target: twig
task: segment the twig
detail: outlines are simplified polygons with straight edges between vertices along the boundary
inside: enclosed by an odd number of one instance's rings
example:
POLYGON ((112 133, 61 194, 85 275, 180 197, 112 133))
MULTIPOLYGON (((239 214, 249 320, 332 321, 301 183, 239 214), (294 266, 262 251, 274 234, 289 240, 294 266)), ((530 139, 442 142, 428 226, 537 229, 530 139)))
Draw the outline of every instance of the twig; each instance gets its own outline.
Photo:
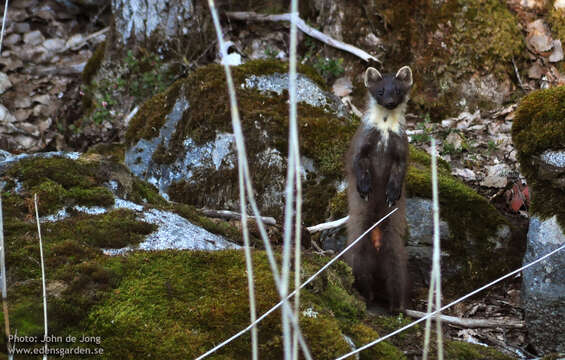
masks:
POLYGON ((45 360, 47 359, 47 349, 48 345, 47 341, 48 333, 47 307, 46 281, 45 273, 44 258, 41 231, 39 218, 38 211, 38 205, 37 194, 34 194, 34 200, 36 219, 38 232, 40 251, 41 268, 42 276, 43 297, 44 317, 44 327, 45 333, 44 337, 45 345, 45 352, 43 358, 45 360))
MULTIPOLYGON (((307 25, 301 18, 297 17, 296 22, 297 27, 304 33, 309 36, 321 41, 328 45, 350 53, 358 57, 367 62, 370 60, 380 63, 380 60, 364 51, 354 46, 335 39, 307 25)), ((256 13, 257 12, 226 12, 225 14, 228 18, 247 21, 268 21, 272 22, 289 21, 291 20, 291 14, 289 13, 269 15, 256 13)))
POLYGON ((514 57, 512 57, 512 63, 514 68, 515 74, 517 78, 520 88, 523 88, 521 89, 525 90, 524 86, 520 77, 518 69, 514 59, 514 57))
MULTIPOLYGON (((524 323, 523 321, 508 319, 503 320, 495 319, 477 319, 463 318, 445 315, 440 316, 442 321, 448 324, 462 328, 511 328, 520 329, 524 327, 524 323)), ((426 316, 426 313, 414 310, 405 310, 405 315, 415 318, 422 318, 426 316)))
POLYGON ((345 225, 349 219, 349 215, 345 217, 334 221, 323 223, 316 225, 305 228, 311 233, 313 233, 322 231, 335 228, 338 228, 345 225))
MULTIPOLYGON (((241 214, 233 211, 225 210, 201 209, 198 210, 206 216, 214 218, 232 219, 241 220, 241 214)), ((265 224, 270 225, 276 225, 276 219, 272 217, 261 217, 261 221, 265 224)), ((245 215, 250 219, 257 219, 253 216, 245 215)))

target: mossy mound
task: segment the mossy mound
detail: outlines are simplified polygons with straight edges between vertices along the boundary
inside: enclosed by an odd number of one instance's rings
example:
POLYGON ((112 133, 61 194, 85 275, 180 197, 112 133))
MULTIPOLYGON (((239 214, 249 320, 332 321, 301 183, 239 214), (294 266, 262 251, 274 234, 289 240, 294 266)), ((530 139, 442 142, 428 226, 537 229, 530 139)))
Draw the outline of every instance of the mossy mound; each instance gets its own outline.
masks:
MULTIPOLYGON (((451 237, 449 241, 442 243, 442 248, 449 252, 450 257, 445 260, 444 267, 456 266, 458 275, 451 279, 446 290, 450 295, 460 294, 512 269, 519 263, 521 257, 504 247, 497 251, 495 242, 489 239, 495 238, 501 226, 510 226, 505 218, 490 204, 488 200, 466 185, 452 176, 447 162, 439 161, 438 172, 439 197, 440 201, 440 217, 448 222, 450 229, 451 237), (492 262, 495 257, 501 261, 492 262)), ((410 153, 410 164, 406 177, 406 184, 407 196, 428 198, 432 197, 430 158, 428 154, 411 146, 410 153)))
POLYGON ((512 129, 513 144, 517 147, 521 170, 529 185, 533 188, 532 197, 531 211, 543 218, 547 218, 556 215, 561 226, 565 228, 565 192, 561 189, 554 187, 546 180, 541 179, 538 171, 539 163, 533 159, 546 150, 554 150, 563 149, 565 142, 565 106, 565 85, 548 89, 535 91, 523 98, 517 110, 512 129))
MULTIPOLYGON (((189 105, 178 124, 168 146, 160 146, 153 155, 152 161, 157 164, 169 164, 186 151, 183 142, 189 137, 198 147, 215 140, 217 133, 232 133, 232 128, 229 101, 223 66, 213 64, 199 68, 186 79, 179 80, 165 91, 147 101, 132 120, 126 134, 127 144, 131 146, 141 139, 151 139, 158 135, 178 97, 183 96, 189 105)), ((286 171, 283 166, 276 164, 265 164, 260 158, 273 150, 285 155, 288 150, 288 94, 263 93, 255 89, 242 86, 246 78, 252 75, 256 76, 287 73, 288 63, 272 60, 260 60, 250 62, 232 69, 248 156, 255 189, 258 194, 264 194, 284 178, 286 171)), ((341 178, 343 173, 343 157, 356 127, 356 119, 337 117, 334 111, 300 102, 298 106, 298 115, 301 138, 301 154, 313 160, 320 177, 305 181, 304 220, 306 224, 320 223, 329 215, 327 205, 335 190, 335 180, 341 178)), ((209 193, 222 192, 226 198, 221 201, 231 204, 238 201, 237 168, 221 168, 216 171, 195 169, 189 181, 181 181, 171 185, 168 191, 172 200, 199 206, 210 206, 206 201, 212 201, 209 193)), ((298 69, 322 87, 323 80, 310 68, 301 65, 298 69)), ((277 217, 281 215, 282 206, 262 207, 264 213, 277 217)), ((214 199, 216 207, 218 202, 214 199)))
MULTIPOLYGON (((105 358, 127 358, 133 354, 157 355, 167 353, 168 359, 194 358, 214 346, 219 341, 244 328, 249 321, 249 309, 244 254, 240 251, 200 252, 167 252, 156 253, 138 253, 128 258, 131 271, 107 300, 92 311, 89 316, 87 332, 99 334, 104 340, 105 358)), ((352 281, 351 273, 343 264, 330 269, 311 287, 302 292, 301 303, 303 314, 300 318, 303 332, 315 359, 330 359, 350 351, 341 331, 343 321, 354 321, 365 313, 362 304, 344 290, 344 286, 350 288, 352 281), (353 310, 355 315, 351 317, 351 312, 340 310, 343 305, 353 310), (332 302, 326 299, 338 299, 339 306, 332 306, 332 302)), ((275 304, 278 298, 266 256, 263 252, 253 252, 257 309, 260 315, 275 304)), ((282 345, 279 310, 258 325, 261 357, 276 358, 282 356, 282 345)), ((248 333, 217 352, 214 356, 234 359, 250 357, 250 338, 248 333)), ((398 359, 400 352, 389 344, 382 344, 383 359, 398 359)), ((305 256, 305 264, 317 267, 319 261, 316 256, 305 256)))

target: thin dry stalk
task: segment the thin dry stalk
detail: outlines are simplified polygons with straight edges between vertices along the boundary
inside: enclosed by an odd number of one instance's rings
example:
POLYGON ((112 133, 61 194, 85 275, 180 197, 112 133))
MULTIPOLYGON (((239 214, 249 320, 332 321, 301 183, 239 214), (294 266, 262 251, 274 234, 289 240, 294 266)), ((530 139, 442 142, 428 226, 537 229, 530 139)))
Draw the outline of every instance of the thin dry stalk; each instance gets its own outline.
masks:
POLYGON ((3 228, 3 219, 2 198, 0 192, 0 269, 1 283, 2 301, 4 320, 5 329, 5 333, 7 341, 8 354, 10 359, 14 357, 11 353, 11 345, 9 341, 10 335, 10 329, 9 314, 7 294, 6 270, 5 261, 5 248, 3 228))
POLYGON ((42 242, 41 230, 38 211, 38 205, 37 194, 34 194, 34 200, 36 219, 38 232, 40 251, 40 255, 42 278, 43 297, 44 317, 44 331, 45 349, 45 353, 43 359, 47 360, 47 351, 48 345, 47 341, 48 335, 48 329, 47 306, 46 281, 45 273, 44 258, 42 242))
MULTIPOLYGON (((436 145, 435 138, 431 138, 431 145, 432 185, 433 217, 433 226, 434 230, 433 239, 433 253, 431 277, 428 299, 427 313, 432 313, 433 295, 435 291, 435 309, 441 309, 441 279, 440 256, 439 209, 438 184, 437 173, 437 164, 436 145)), ((435 318, 436 322, 436 328, 438 359, 443 360, 443 340, 441 322, 441 314, 438 312, 435 318)), ((428 356, 431 331, 431 317, 426 319, 425 333, 425 337, 423 353, 423 360, 427 360, 428 356)))
MULTIPOLYGON (((295 285, 296 293, 294 301, 294 317, 299 318, 299 296, 301 257, 301 218, 302 192, 300 172, 300 155, 298 137, 297 112, 297 92, 296 88, 297 66, 297 34, 298 0, 292 0, 291 3, 289 77, 289 145, 288 159, 293 159, 292 164, 289 160, 287 179, 287 198, 285 216, 285 220, 288 219, 285 229, 285 244, 283 262, 286 266, 283 270, 283 279, 289 275, 291 238, 292 228, 291 221, 293 217, 292 205, 295 204, 294 215, 295 220, 294 224, 295 250, 295 285), (296 199, 294 199, 294 190, 292 185, 296 186, 296 199)), ((292 344, 290 344, 290 334, 285 335, 288 339, 289 345, 292 349, 292 353, 289 352, 288 357, 294 359, 298 359, 298 334, 294 332, 292 340, 292 344)), ((288 292, 288 284, 284 290, 285 299, 288 292)))

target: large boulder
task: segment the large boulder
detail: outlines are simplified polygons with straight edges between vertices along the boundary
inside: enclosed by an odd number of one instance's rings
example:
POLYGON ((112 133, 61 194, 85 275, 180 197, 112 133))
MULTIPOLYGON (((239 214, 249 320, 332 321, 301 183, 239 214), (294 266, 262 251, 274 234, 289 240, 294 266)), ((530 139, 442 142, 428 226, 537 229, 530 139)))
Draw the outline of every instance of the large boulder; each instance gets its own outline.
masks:
MULTIPOLYGON (((523 99, 518 108, 512 131, 514 144, 518 150, 521 169, 527 180, 531 190, 532 198, 530 225, 528 233, 528 241, 524 264, 531 262, 565 244, 565 206, 565 182, 563 182, 565 171, 565 109, 562 105, 565 101, 565 86, 532 92, 523 99)), ((565 268, 565 258, 559 253, 524 271, 522 287, 523 291, 523 303, 530 341, 542 353, 565 351, 565 274, 561 270, 565 268)))
MULTIPOLYGON (((163 93, 155 96, 144 104, 130 123, 126 136, 127 147, 125 162, 133 173, 155 185, 166 198, 196 206, 239 211, 239 196, 237 164, 231 118, 223 68, 218 65, 210 65, 198 69, 186 79, 179 80, 163 93)), ((281 218, 284 205, 288 120, 288 88, 287 64, 276 61, 253 61, 232 69, 251 172, 259 206, 264 215, 281 218)), ((309 225, 321 222, 328 217, 328 205, 342 178, 343 155, 354 130, 356 120, 345 112, 340 101, 324 89, 323 83, 311 69, 300 67, 303 74, 298 76, 298 106, 304 189, 304 222, 309 225)))

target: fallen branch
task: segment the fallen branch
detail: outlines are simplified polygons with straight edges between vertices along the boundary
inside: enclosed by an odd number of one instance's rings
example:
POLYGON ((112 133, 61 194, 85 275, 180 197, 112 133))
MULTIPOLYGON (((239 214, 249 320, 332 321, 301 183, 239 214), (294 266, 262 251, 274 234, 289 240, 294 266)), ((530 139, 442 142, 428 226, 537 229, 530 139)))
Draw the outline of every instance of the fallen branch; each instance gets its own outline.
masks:
POLYGON ((305 228, 311 233, 319 232, 321 231, 340 227, 346 224, 349 218, 349 216, 344 217, 344 218, 330 222, 324 223, 309 227, 305 228))
MULTIPOLYGON (((202 209, 198 210, 206 216, 215 218, 232 219, 241 220, 241 214, 239 213, 227 210, 220 210, 202 209)), ((261 217, 264 224, 271 225, 276 225, 276 220, 272 217, 261 217)), ((249 219, 256 219, 252 216, 248 216, 249 219)))
MULTIPOLYGON (((478 319, 462 318, 451 316, 445 315, 441 315, 441 321, 458 327, 465 328, 498 328, 496 327, 505 328, 524 328, 524 322, 522 321, 507 319, 503 320, 493 319, 478 319)), ((412 310, 405 310, 405 314, 411 317, 416 318, 421 318, 426 316, 426 313, 418 311, 412 310)))
MULTIPOLYGON (((381 61, 368 53, 352 45, 339 41, 311 27, 304 22, 299 16, 296 20, 297 27, 305 34, 338 49, 348 52, 362 59, 367 62, 370 60, 380 63, 381 61)), ((289 13, 269 15, 265 14, 261 14, 254 12, 226 12, 225 15, 229 18, 237 20, 250 21, 263 21, 278 22, 285 21, 290 22, 291 18, 291 14, 289 13)))

